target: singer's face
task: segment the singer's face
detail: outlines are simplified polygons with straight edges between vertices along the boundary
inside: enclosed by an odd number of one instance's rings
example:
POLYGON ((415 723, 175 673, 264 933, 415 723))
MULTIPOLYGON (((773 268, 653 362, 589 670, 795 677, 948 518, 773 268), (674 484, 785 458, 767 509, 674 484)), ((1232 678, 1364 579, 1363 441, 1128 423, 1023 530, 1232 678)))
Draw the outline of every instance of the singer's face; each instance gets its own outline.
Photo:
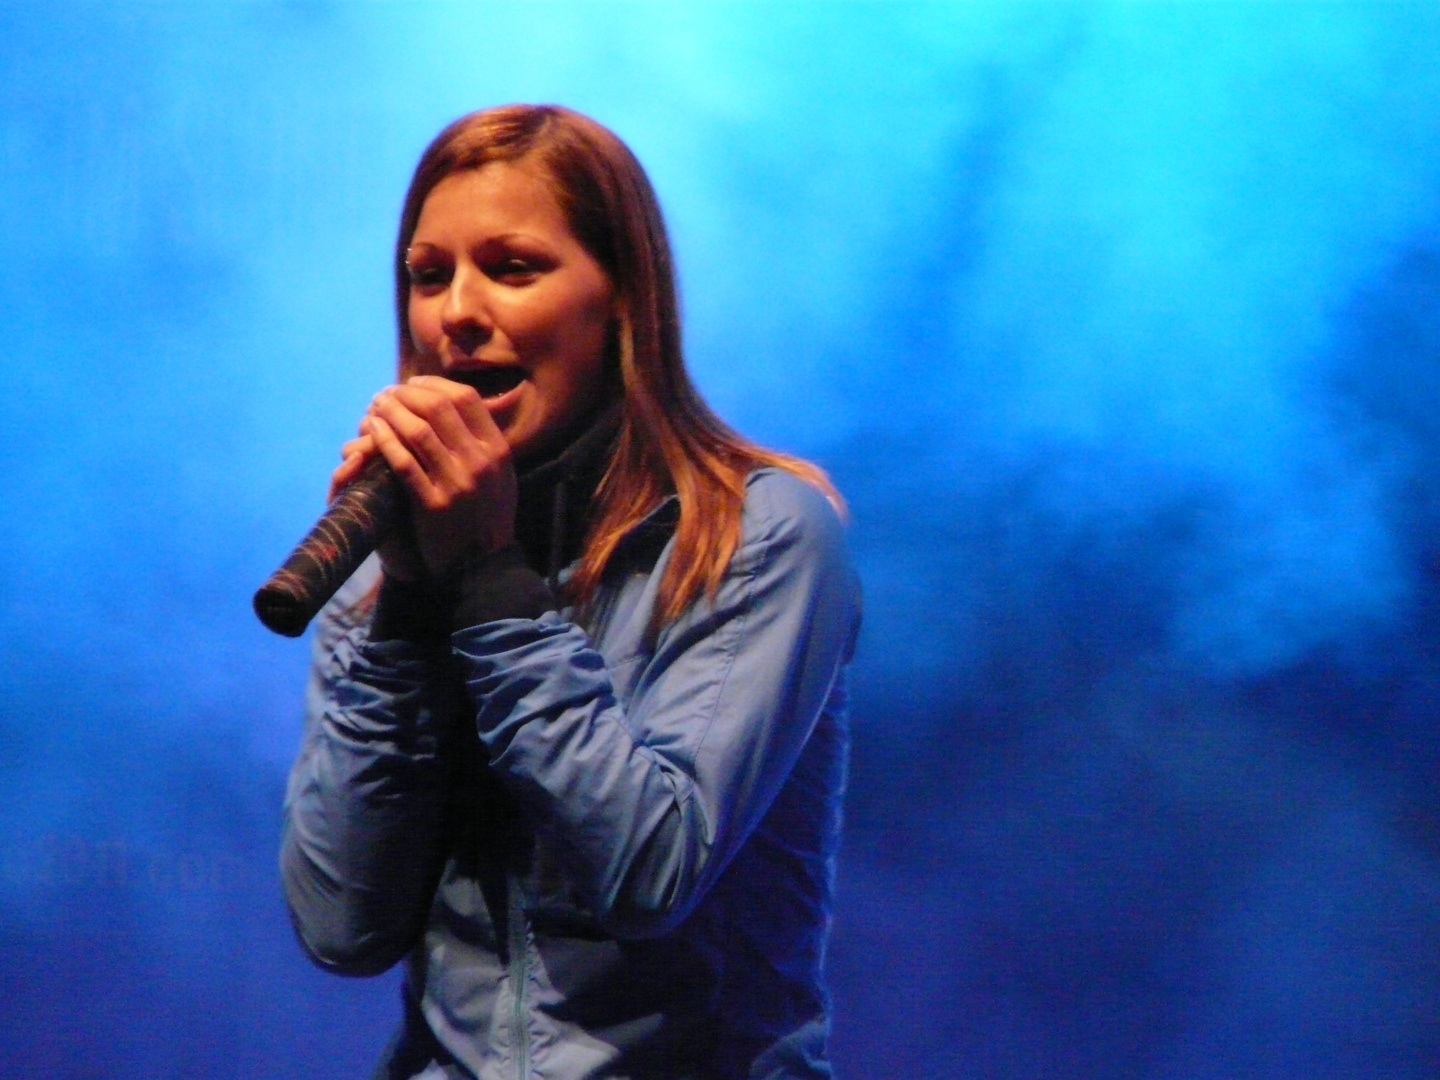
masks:
POLYGON ((564 214, 539 170, 523 162, 498 162, 449 175, 437 184, 425 200, 408 252, 411 282, 408 317, 417 374, 443 374, 476 388, 516 456, 521 458, 550 448, 553 440, 598 405, 605 391, 605 350, 614 307, 614 290, 607 274, 571 233, 564 214))

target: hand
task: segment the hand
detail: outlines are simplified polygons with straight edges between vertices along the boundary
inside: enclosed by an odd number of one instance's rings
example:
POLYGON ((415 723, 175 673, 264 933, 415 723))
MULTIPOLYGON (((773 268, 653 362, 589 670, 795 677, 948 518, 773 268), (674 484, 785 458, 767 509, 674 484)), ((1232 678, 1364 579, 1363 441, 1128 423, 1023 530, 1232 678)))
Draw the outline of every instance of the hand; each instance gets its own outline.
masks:
POLYGON ((494 551, 513 543, 517 487, 509 447, 477 393, 471 387, 436 376, 416 376, 377 395, 361 423, 359 437, 342 447, 344 460, 332 477, 332 495, 350 482, 378 452, 407 486, 411 497, 413 536, 389 540, 379 551, 386 572, 402 580, 440 579, 448 576, 468 553, 494 551))

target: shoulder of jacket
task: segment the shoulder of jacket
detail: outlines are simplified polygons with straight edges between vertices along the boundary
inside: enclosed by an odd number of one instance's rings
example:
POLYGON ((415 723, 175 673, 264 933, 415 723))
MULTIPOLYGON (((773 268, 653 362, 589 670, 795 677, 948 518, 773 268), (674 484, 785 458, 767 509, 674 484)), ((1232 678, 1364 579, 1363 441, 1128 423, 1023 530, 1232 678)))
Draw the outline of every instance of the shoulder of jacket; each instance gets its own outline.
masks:
POLYGON ((780 468, 767 467, 755 471, 748 477, 744 512, 746 537, 800 533, 818 538, 825 537, 840 543, 844 530, 841 516, 824 492, 792 473, 780 468))

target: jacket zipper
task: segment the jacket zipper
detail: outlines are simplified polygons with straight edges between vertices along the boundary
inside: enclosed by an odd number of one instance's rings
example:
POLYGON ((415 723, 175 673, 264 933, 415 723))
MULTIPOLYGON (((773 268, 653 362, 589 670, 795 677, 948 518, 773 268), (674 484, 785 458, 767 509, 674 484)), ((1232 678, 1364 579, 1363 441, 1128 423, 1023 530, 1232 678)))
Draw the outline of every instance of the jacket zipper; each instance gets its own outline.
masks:
POLYGON ((512 1019, 515 1035, 517 1077, 521 1080, 530 1080, 530 1052, 527 1016, 528 942, 523 906, 520 901, 521 885, 518 874, 511 872, 507 883, 509 936, 510 941, 512 997, 513 1010, 512 1019))

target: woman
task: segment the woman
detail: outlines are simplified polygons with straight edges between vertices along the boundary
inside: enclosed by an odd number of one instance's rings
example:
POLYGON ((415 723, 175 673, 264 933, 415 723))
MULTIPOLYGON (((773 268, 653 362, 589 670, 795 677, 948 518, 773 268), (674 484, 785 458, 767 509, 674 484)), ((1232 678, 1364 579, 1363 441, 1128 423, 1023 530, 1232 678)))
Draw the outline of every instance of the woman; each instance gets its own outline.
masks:
POLYGON ((412 527, 349 584, 321 619, 304 742, 290 782, 281 871, 300 941, 322 968, 364 976, 407 959, 404 1021, 379 1077, 701 1078, 826 1076, 827 999, 821 978, 845 764, 844 676, 858 622, 858 598, 829 484, 814 466, 744 443, 700 401, 683 367, 670 251, 655 196, 639 164, 613 133, 563 108, 515 106, 473 114, 448 127, 424 153, 404 203, 395 262, 401 382, 377 395, 333 480, 340 488, 380 454, 409 488, 412 527))

